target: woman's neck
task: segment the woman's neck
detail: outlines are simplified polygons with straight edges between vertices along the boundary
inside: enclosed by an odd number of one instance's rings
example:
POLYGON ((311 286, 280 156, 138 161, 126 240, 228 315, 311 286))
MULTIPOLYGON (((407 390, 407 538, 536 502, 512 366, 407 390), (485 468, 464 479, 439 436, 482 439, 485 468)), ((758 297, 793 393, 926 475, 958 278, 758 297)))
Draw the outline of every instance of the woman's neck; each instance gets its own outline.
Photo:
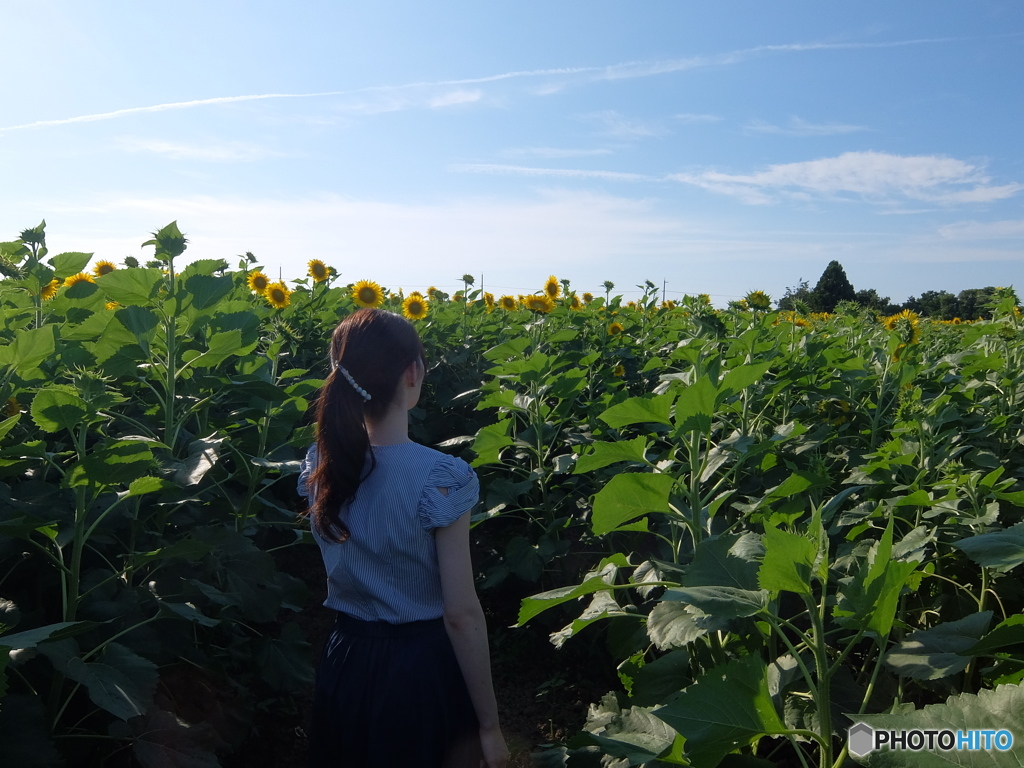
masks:
POLYGON ((408 411, 403 408, 391 408, 381 419, 373 420, 367 418, 365 422, 371 445, 387 445, 411 442, 408 433, 408 411))

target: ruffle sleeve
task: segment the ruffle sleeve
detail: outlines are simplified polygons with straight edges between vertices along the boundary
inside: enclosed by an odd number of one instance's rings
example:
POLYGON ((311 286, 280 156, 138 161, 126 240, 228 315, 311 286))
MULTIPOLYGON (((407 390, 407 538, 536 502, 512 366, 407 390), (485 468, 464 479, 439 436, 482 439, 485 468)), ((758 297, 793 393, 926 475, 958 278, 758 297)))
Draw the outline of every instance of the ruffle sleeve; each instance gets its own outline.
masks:
POLYGON ((308 501, 312 501, 313 490, 309 483, 310 477, 317 465, 318 458, 316 444, 310 446, 305 456, 300 463, 300 472, 297 485, 297 491, 300 496, 306 497, 308 501))
POLYGON ((444 454, 430 471, 420 499, 419 510, 419 519, 424 530, 430 531, 436 528, 449 526, 477 503, 479 496, 479 481, 474 471, 465 461, 444 454), (447 496, 441 493, 438 488, 448 488, 447 496))

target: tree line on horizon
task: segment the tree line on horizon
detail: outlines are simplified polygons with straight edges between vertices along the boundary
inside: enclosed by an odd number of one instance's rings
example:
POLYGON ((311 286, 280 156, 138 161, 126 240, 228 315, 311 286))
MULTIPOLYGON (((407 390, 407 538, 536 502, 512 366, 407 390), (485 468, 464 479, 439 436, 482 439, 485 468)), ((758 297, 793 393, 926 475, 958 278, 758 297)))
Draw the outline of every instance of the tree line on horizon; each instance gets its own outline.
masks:
POLYGON ((826 267, 812 290, 807 280, 799 280, 796 286, 787 287, 785 294, 777 303, 780 310, 796 310, 805 309, 816 312, 835 312, 837 307, 845 302, 879 314, 890 315, 906 310, 938 320, 991 318, 990 304, 999 289, 993 286, 965 289, 956 294, 943 290, 925 291, 916 297, 912 295, 902 304, 893 303, 889 297, 880 296, 875 288, 855 290, 839 261, 833 260, 826 267))

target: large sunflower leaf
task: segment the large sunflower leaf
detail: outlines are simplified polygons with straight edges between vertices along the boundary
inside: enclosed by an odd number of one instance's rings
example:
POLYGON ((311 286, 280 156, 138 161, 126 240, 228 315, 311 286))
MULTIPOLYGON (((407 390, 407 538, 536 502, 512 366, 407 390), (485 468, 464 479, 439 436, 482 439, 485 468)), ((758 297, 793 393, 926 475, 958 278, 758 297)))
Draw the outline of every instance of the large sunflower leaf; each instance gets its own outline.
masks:
POLYGON ((655 711, 655 715, 670 725, 686 739, 686 754, 695 768, 714 768, 726 754, 764 735, 783 733, 785 728, 772 703, 768 688, 767 668, 759 656, 751 656, 732 661, 708 671, 671 703, 655 711))
MULTIPOLYGON (((977 694, 962 694, 950 697, 942 704, 929 705, 912 712, 897 714, 851 715, 855 723, 864 723, 876 730, 965 731, 980 729, 991 731, 1007 730, 1014 734, 1015 739, 1021 739, 1021 725, 1024 721, 1024 684, 998 686, 995 690, 982 690, 977 694)), ((853 756, 857 762, 875 768, 949 768, 953 766, 970 766, 974 768, 1019 768, 1022 764, 1022 748, 1016 742, 1011 749, 1004 751, 998 749, 982 750, 874 750, 863 756, 853 756)))
POLYGON ((592 518, 592 527, 595 534, 599 535, 611 532, 626 523, 651 512, 669 513, 669 495, 675 480, 671 475, 652 473, 630 473, 615 476, 595 495, 592 518))
POLYGON ((981 637, 987 629, 992 617, 992 610, 972 614, 958 620, 941 623, 931 629, 914 631, 903 641, 895 645, 885 656, 884 662, 901 676, 925 680, 933 680, 962 672, 973 657, 966 653, 981 637))
POLYGON ((978 535, 955 542, 954 546, 958 548, 978 564, 1005 573, 1024 562, 1024 523, 1019 523, 1007 529, 978 535))

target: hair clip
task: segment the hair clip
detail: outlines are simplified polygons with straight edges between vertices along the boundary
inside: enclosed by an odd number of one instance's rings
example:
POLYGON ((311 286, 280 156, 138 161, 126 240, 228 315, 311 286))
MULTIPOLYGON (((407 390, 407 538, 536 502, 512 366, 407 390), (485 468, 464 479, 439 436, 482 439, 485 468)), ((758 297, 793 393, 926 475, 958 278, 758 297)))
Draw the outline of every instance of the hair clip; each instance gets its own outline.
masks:
POLYGON ((372 397, 366 390, 359 386, 346 368, 336 363, 332 363, 335 368, 342 373, 342 374, 357 393, 366 401, 370 401, 372 397))

